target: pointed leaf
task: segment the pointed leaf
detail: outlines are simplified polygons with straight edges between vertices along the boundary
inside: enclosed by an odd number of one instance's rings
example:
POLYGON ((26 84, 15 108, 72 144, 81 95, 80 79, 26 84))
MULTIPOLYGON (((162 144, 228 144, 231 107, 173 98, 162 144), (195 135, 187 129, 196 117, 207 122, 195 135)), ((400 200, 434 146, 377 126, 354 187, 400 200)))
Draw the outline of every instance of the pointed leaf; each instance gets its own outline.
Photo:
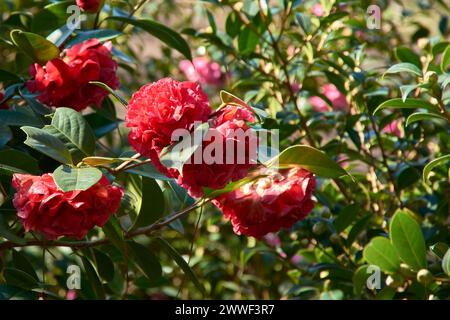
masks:
POLYGON ((374 237, 364 249, 363 254, 364 259, 369 263, 375 265, 379 266, 382 270, 386 272, 395 273, 399 269, 401 261, 394 247, 388 239, 383 237, 374 237))
POLYGON ((67 147, 57 138, 45 130, 27 126, 21 127, 21 128, 27 135, 27 139, 23 142, 27 145, 52 158, 61 163, 68 164, 72 164, 72 157, 67 147))
POLYGON ((349 175, 348 173, 322 151, 306 145, 296 145, 288 148, 283 151, 275 158, 269 161, 268 166, 272 166, 277 163, 281 166, 288 166, 290 165, 299 166, 317 175, 328 178, 338 178, 345 175, 349 175))
POLYGON ((426 252, 425 243, 421 229, 418 223, 405 211, 397 210, 390 223, 390 233, 391 241, 401 259, 412 268, 415 270, 419 270, 427 267, 426 252))
POLYGON ((424 167, 423 174, 423 180, 426 182, 430 181, 428 179, 431 172, 434 168, 438 166, 446 163, 450 161, 450 154, 448 154, 435 159, 430 162, 424 167))
POLYGON ((65 165, 61 165, 54 171, 53 176, 55 183, 62 191, 67 192, 77 190, 86 190, 98 182, 102 177, 102 173, 99 169, 90 167, 80 168, 76 168, 65 165))

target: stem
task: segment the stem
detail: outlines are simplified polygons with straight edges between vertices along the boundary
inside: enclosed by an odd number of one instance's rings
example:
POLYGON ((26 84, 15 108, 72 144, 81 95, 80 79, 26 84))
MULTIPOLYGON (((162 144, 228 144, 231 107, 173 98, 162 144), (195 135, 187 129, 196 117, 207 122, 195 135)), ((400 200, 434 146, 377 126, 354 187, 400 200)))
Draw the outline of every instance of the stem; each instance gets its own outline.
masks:
MULTIPOLYGON (((7 249, 19 247, 38 246, 45 248, 48 247, 68 247, 77 249, 94 247, 111 243, 111 240, 107 239, 98 239, 100 240, 82 241, 56 241, 34 240, 30 240, 23 243, 16 243, 8 241, 0 243, 0 252, 7 249)), ((141 228, 125 234, 125 239, 131 239, 140 235, 149 235, 159 230, 192 211, 202 206, 212 200, 210 199, 205 200, 203 199, 198 201, 191 206, 173 214, 164 219, 162 219, 146 227, 141 228)))
MULTIPOLYGON (((133 162, 133 160, 127 160, 119 165, 119 166, 112 170, 116 173, 120 173, 119 172, 123 171, 126 166, 133 162)), ((134 159, 137 159, 142 155, 139 153, 137 153, 130 158, 134 159)))
POLYGON ((286 82, 285 83, 290 96, 290 100, 294 103, 299 119, 301 128, 305 131, 307 140, 313 147, 317 147, 315 140, 314 140, 304 117, 298 105, 296 95, 292 87, 290 80, 288 69, 288 64, 279 47, 278 42, 275 38, 267 23, 267 21, 262 9, 260 1, 258 1, 259 9, 261 17, 264 23, 267 27, 267 30, 269 34, 271 41, 270 45, 272 46, 276 54, 280 60, 281 64, 282 71, 283 71, 286 78, 286 82))
POLYGON ((376 137, 382 156, 382 161, 387 170, 388 176, 390 182, 391 188, 394 192, 397 199, 401 208, 403 208, 403 204, 401 200, 400 193, 395 183, 395 179, 392 171, 388 164, 388 159, 385 150, 384 145, 382 141, 380 133, 372 116, 369 116, 373 129, 375 133, 376 137))
POLYGON ((450 115, 446 110, 444 105, 441 99, 437 99, 438 101, 438 106, 442 115, 446 118, 449 123, 450 123, 450 115))

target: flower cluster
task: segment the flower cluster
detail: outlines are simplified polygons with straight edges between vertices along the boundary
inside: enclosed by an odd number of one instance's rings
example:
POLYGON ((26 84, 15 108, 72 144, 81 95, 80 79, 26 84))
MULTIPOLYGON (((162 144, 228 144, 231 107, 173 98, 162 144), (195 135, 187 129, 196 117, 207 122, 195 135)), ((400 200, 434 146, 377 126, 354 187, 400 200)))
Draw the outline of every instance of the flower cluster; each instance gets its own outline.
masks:
POLYGON ((32 93, 39 92, 38 100, 47 105, 57 107, 69 107, 79 111, 87 107, 93 105, 100 108, 103 99, 108 95, 107 91, 93 84, 88 83, 91 81, 99 81, 104 83, 115 90, 119 85, 119 80, 116 74, 117 64, 111 57, 111 53, 112 47, 111 42, 101 43, 96 39, 91 39, 75 45, 65 50, 63 58, 56 58, 47 62, 44 67, 36 63, 30 66, 30 73, 34 79, 27 82, 27 87, 32 93))
POLYGON ((111 185, 105 176, 95 185, 84 191, 78 191, 64 192, 57 187, 51 174, 46 174, 39 176, 20 174, 15 174, 12 181, 12 185, 17 191, 13 200, 18 215, 26 231, 35 231, 40 232, 48 239, 55 239, 61 236, 74 237, 81 240, 93 226, 103 226, 112 214, 118 210, 123 193, 122 188, 111 185))
MULTIPOLYGON (((169 177, 173 178, 194 197, 202 197, 205 188, 220 189, 230 182, 239 180, 247 176, 251 170, 256 168, 256 154, 251 152, 252 146, 258 146, 257 136, 249 125, 257 121, 249 105, 226 104, 213 114, 206 96, 199 85, 193 82, 179 82, 168 78, 146 85, 133 95, 129 103, 126 119, 126 125, 131 128, 129 139, 130 145, 139 153, 150 158, 157 169, 169 177), (203 139, 201 146, 183 166, 180 173, 177 169, 165 167, 161 162, 162 151, 176 142, 172 140, 172 133, 178 129, 185 129, 192 133, 194 126, 194 122, 208 122, 209 128, 203 139), (207 149, 213 143, 220 146, 221 154, 214 154, 212 162, 204 158, 205 154, 200 154, 200 162, 196 162, 196 153, 207 149), (244 155, 242 159, 237 159, 239 154, 244 155)), ((311 172, 296 168, 289 170, 284 169, 278 174, 271 173, 268 177, 223 195, 213 201, 224 213, 225 217, 230 219, 237 234, 243 234, 259 238, 268 233, 277 231, 281 228, 287 228, 297 221, 303 218, 312 210, 313 204, 311 197, 315 187, 315 179, 311 172)))

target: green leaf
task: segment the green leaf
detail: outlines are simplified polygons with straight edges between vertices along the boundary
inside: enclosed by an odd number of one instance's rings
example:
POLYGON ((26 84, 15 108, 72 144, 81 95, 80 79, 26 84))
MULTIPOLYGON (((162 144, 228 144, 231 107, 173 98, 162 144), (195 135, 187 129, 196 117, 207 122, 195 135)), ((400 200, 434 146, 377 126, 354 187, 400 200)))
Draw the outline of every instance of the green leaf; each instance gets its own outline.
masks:
POLYGON ((415 183, 420 179, 420 172, 414 167, 406 165, 403 165, 395 174, 395 179, 399 190, 402 190, 408 187, 409 187, 415 183))
POLYGON ((442 72, 446 72, 448 67, 450 64, 450 43, 446 48, 442 55, 440 67, 441 67, 442 72))
POLYGON ((28 126, 39 127, 44 124, 35 116, 27 112, 21 111, 23 110, 18 111, 8 110, 0 110, 0 125, 5 126, 28 126))
POLYGON ((386 101, 381 104, 373 111, 373 115, 374 115, 378 112, 384 109, 390 108, 397 109, 410 109, 421 108, 426 109, 432 111, 438 112, 438 110, 437 106, 430 103, 426 101, 419 99, 407 99, 403 101, 399 98, 394 98, 396 99, 391 99, 386 101))
POLYGON ((160 40, 170 47, 176 50, 185 56, 187 59, 192 60, 191 52, 188 43, 181 37, 179 33, 159 23, 149 19, 143 19, 137 20, 129 18, 123 17, 113 16, 106 19, 111 19, 119 21, 136 26, 146 31, 160 40))
POLYGON ((247 27, 245 25, 239 34, 238 39, 238 49, 241 55, 247 55, 254 52, 259 42, 259 39, 257 35, 251 30, 247 27))
POLYGON ((147 226, 154 222, 160 218, 164 212, 165 208, 165 202, 163 194, 158 184, 155 180, 146 177, 142 177, 142 203, 139 214, 132 228, 133 230, 142 227, 147 226))
POLYGON ((102 177, 103 173, 99 169, 90 167, 78 168, 72 167, 65 165, 61 165, 53 172, 53 176, 55 183, 62 191, 67 192, 77 190, 86 190, 97 183, 102 177))
POLYGON ((444 117, 437 114, 424 112, 417 112, 408 116, 408 117, 406 120, 406 126, 407 126, 415 122, 423 120, 442 120, 446 121, 448 120, 444 117))
POLYGON ((177 142, 163 149, 160 154, 160 160, 161 164, 168 168, 176 168, 181 174, 184 165, 191 157, 195 152, 203 143, 203 139, 208 132, 209 126, 207 122, 197 125, 192 133, 185 135, 180 137, 180 141, 177 142))
POLYGON ((400 61, 410 63, 421 69, 422 65, 421 66, 420 58, 414 51, 407 47, 402 46, 397 48, 396 49, 395 53, 397 57, 400 61))
POLYGON ((11 82, 15 83, 17 82, 21 82, 22 80, 20 77, 15 74, 5 70, 0 69, 0 82, 7 83, 11 82))
POLYGON ((104 42, 115 38, 123 34, 122 33, 122 32, 114 30, 108 29, 96 29, 94 30, 87 30, 83 31, 79 30, 75 31, 76 32, 76 36, 67 43, 65 47, 69 48, 77 44, 94 38, 100 41, 100 42, 104 42))
POLYGON ((409 94, 417 88, 421 86, 419 85, 413 84, 415 85, 404 85, 400 87, 400 89, 402 96, 402 101, 405 102, 409 94))
POLYGON ((383 237, 374 237, 364 249, 363 254, 364 259, 370 264, 379 266, 382 270, 386 272, 395 273, 399 268, 401 262, 396 250, 389 240, 383 237))
POLYGON ((21 270, 14 268, 5 268, 3 271, 3 275, 5 279, 7 284, 22 288, 28 290, 32 289, 37 288, 39 287, 39 283, 32 276, 25 272, 21 270))
POLYGON ((105 281, 108 282, 112 281, 114 277, 114 272, 115 272, 113 263, 109 256, 97 249, 93 249, 94 256, 99 276, 105 281))
POLYGON ((23 172, 33 174, 39 174, 40 172, 37 160, 28 154, 14 149, 6 149, 0 151, 0 165, 5 165, 9 166, 13 168, 17 168, 18 172, 22 171, 23 172))
POLYGON ((430 181, 428 179, 431 172, 434 168, 438 166, 446 163, 450 161, 450 154, 448 154, 435 159, 431 161, 424 167, 423 174, 423 179, 426 183, 430 181))
POLYGON ((405 211, 397 210, 390 223, 390 233, 391 241, 401 259, 412 268, 415 270, 419 270, 427 267, 426 252, 425 242, 419 224, 405 211))
POLYGON ((306 15, 301 13, 296 13, 295 16, 297 24, 300 26, 306 35, 310 34, 312 27, 311 21, 309 17, 309 16, 306 15))
POLYGON ((69 6, 74 4, 73 0, 69 0, 67 1, 60 1, 46 5, 43 9, 38 11, 33 17, 31 24, 31 31, 37 33, 41 33, 56 29, 60 26, 68 22, 68 18, 76 12, 73 9, 69 12, 67 12, 69 6))
POLYGON ((81 257, 83 265, 88 281, 89 284, 92 288, 95 293, 96 298, 99 299, 105 299, 105 292, 101 281, 94 267, 91 263, 86 257, 83 256, 81 257))
MULTIPOLYGON (((49 35, 48 35, 46 39, 53 43, 58 47, 62 46, 67 38, 69 38, 74 31, 75 29, 68 25, 69 24, 64 24, 63 26, 59 28, 54 31, 49 35)), ((65 47, 67 48, 67 44, 65 47)))
POLYGON ((0 175, 4 175, 11 176, 16 173, 25 174, 27 174, 27 172, 21 169, 11 166, 3 164, 0 164, 0 175))
POLYGON ((159 237, 155 239, 159 245, 176 263, 191 280, 198 290, 205 296, 205 289, 197 277, 192 269, 182 256, 176 251, 176 249, 171 246, 165 239, 159 237))
POLYGON ((43 64, 52 59, 59 57, 60 51, 56 45, 39 35, 32 33, 28 32, 24 32, 20 30, 12 30, 10 35, 13 42, 19 48, 33 59, 33 61, 43 64))
POLYGON ((8 225, 8 222, 5 220, 4 215, 0 215, 0 237, 2 237, 9 240, 14 243, 20 244, 24 244, 26 241, 22 238, 13 233, 10 229, 8 225))
POLYGON ((27 145, 52 158, 61 163, 68 164, 72 164, 72 158, 68 148, 57 138, 45 130, 27 126, 21 127, 21 128, 27 135, 27 139, 23 142, 27 145))
POLYGON ((442 242, 438 242, 436 243, 430 247, 431 251, 439 258, 443 260, 444 256, 449 248, 450 247, 446 244, 442 242))
POLYGON ((146 247, 138 243, 131 241, 127 242, 129 250, 141 272, 151 281, 156 282, 162 275, 162 269, 159 261, 157 257, 146 247))
POLYGON ((367 287, 367 280, 370 275, 371 274, 367 272, 368 265, 363 265, 356 270, 352 278, 353 285, 353 289, 354 293, 357 298, 360 298, 361 296, 362 291, 367 287))
POLYGON ((307 145, 296 145, 288 148, 281 152, 278 156, 273 159, 271 159, 267 165, 272 166, 278 163, 279 166, 299 166, 313 173, 326 178, 338 178, 349 174, 334 161, 323 152, 307 145))
POLYGON ((14 267, 20 270, 25 272, 29 275, 38 283, 39 279, 32 265, 26 257, 24 253, 20 251, 14 250, 12 250, 12 255, 13 263, 14 267))
POLYGON ((105 90, 111 94, 114 98, 126 108, 127 108, 128 102, 116 92, 111 88, 107 85, 101 82, 97 81, 90 81, 89 83, 97 86, 105 90))
POLYGON ((80 113, 70 108, 57 108, 57 109, 52 119, 51 125, 45 126, 44 129, 45 130, 52 134, 64 143, 71 153, 74 163, 77 163, 85 157, 93 154, 95 150, 96 140, 94 132, 80 113))
POLYGON ((335 227, 336 232, 339 233, 343 231, 356 220, 358 214, 361 208, 359 204, 352 204, 345 207, 341 210, 336 218, 333 223, 335 227))
POLYGON ((393 74, 397 73, 404 72, 412 73, 420 77, 422 76, 422 71, 415 65, 411 63, 400 63, 392 66, 386 71, 385 72, 383 76, 387 74, 393 74))
POLYGON ((444 256, 442 262, 442 268, 446 275, 450 276, 450 249, 449 249, 444 256))

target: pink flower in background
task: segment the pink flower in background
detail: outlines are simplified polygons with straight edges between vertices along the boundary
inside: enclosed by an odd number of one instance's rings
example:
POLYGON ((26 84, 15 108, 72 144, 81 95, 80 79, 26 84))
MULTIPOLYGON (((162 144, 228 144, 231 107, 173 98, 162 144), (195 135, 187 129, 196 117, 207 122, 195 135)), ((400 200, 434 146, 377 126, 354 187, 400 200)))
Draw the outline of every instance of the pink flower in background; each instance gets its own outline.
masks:
MULTIPOLYGON (((330 100, 332 104, 333 110, 338 111, 347 111, 349 107, 344 94, 337 89, 335 85, 331 84, 327 84, 322 87, 322 93, 330 100)), ((314 97, 309 98, 309 102, 316 111, 321 112, 325 112, 329 111, 328 104, 321 98, 317 96, 312 96, 314 97)))
POLYGON ((66 300, 75 300, 77 297, 77 292, 74 290, 68 290, 66 294, 66 300))
POLYGON ((302 85, 297 82, 293 82, 291 85, 291 87, 294 93, 298 93, 301 89, 302 85))
POLYGON ((319 3, 315 3, 317 4, 314 4, 311 10, 312 14, 313 14, 318 17, 320 17, 324 15, 324 10, 323 6, 319 3))
POLYGON ((398 137, 400 137, 402 136, 402 132, 400 126, 400 122, 396 120, 395 120, 391 122, 383 128, 382 132, 394 135, 398 137))
POLYGON ((211 85, 219 85, 223 82, 224 78, 220 65, 216 62, 211 61, 208 57, 198 57, 194 58, 192 62, 188 60, 183 60, 179 63, 179 67, 189 81, 199 82, 199 83, 211 85))
POLYGON ((273 233, 269 233, 264 237, 268 246, 273 247, 279 247, 281 244, 281 240, 277 234, 273 233))
POLYGON ((297 254, 296 254, 291 257, 290 262, 294 265, 298 265, 301 261, 302 263, 303 257, 297 254))

